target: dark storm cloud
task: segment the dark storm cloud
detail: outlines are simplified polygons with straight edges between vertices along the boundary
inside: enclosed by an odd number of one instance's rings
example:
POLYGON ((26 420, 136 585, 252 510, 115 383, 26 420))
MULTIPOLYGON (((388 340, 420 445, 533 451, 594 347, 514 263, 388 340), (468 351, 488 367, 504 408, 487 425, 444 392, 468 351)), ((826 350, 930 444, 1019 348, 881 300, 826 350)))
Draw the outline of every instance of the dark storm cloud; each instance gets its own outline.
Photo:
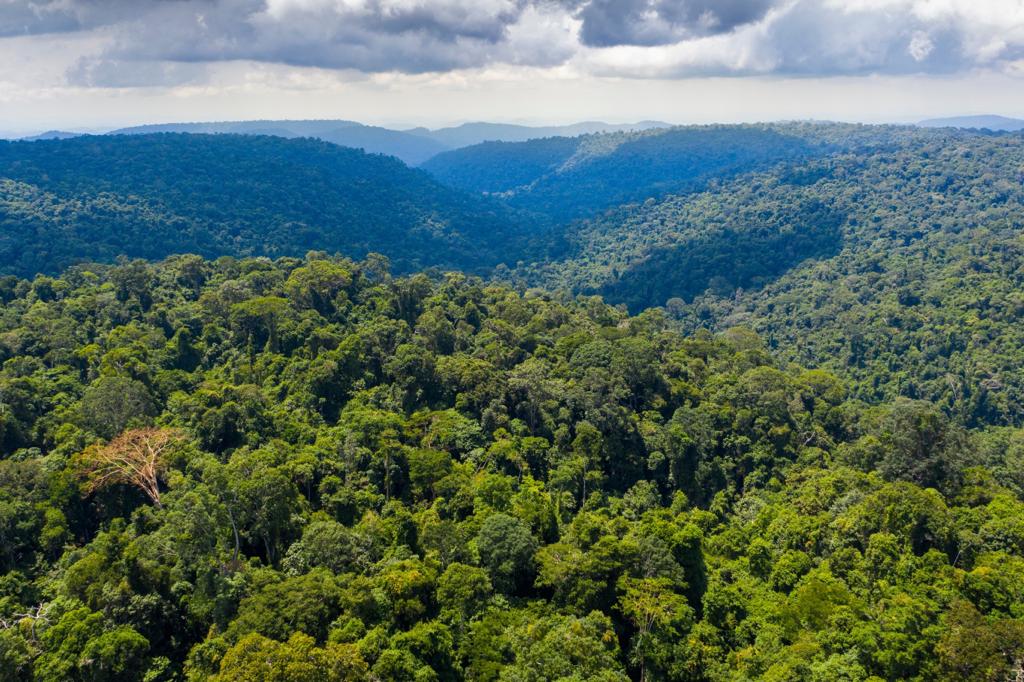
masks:
POLYGON ((729 32, 740 26, 760 20, 773 5, 775 0, 593 0, 577 7, 577 16, 582 21, 581 40, 586 46, 607 47, 619 45, 636 45, 647 46, 668 44, 695 37, 729 32))
MULTIPOLYGON (((0 0, 0 36, 11 36, 83 31, 136 19, 165 4, 181 4, 181 0, 0 0)), ((206 0, 203 4, 213 4, 216 0, 206 0)))
POLYGON ((13 36, 51 32, 63 32, 81 30, 83 26, 74 12, 72 7, 62 6, 57 2, 42 2, 38 3, 18 2, 10 0, 0 0, 0 36, 13 36))
MULTIPOLYGON (((370 72, 397 71, 409 73, 438 72, 499 62, 534 65, 562 63, 573 55, 567 33, 560 49, 551 43, 520 51, 508 41, 509 28, 534 7, 524 0, 452 0, 414 2, 393 0, 338 1, 332 0, 142 0, 130 3, 113 0, 121 12, 97 0, 65 0, 38 11, 3 14, 3 31, 9 35, 104 28, 111 36, 102 56, 82 60, 68 75, 73 83, 87 85, 130 85, 141 79, 132 63, 145 62, 150 73, 164 73, 151 63, 163 61, 192 63, 243 60, 370 72)), ((181 71, 170 70, 172 78, 181 71)))
MULTIPOLYGON (((526 0, 487 2, 468 0, 433 2, 390 2, 386 0, 368 0, 364 2, 269 2, 265 0, 0 0, 0 36, 10 36, 79 31, 108 26, 138 23, 144 37, 149 38, 163 31, 181 37, 180 28, 209 36, 215 27, 218 40, 206 47, 211 51, 239 48, 238 39, 260 37, 255 29, 263 29, 271 38, 276 34, 269 29, 280 28, 282 33, 295 32, 317 39, 370 37, 380 35, 424 35, 445 43, 465 38, 491 43, 502 41, 509 24, 516 21, 527 4, 526 0)), ((252 44, 253 51, 259 51, 260 44, 252 44)))

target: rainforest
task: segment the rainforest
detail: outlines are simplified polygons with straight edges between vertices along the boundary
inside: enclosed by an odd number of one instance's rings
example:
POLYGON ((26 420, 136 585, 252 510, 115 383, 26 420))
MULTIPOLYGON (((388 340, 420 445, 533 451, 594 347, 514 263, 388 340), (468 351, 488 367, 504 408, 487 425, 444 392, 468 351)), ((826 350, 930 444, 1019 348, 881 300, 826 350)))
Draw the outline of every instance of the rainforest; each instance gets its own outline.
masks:
POLYGON ((1024 133, 984 130, 814 123, 648 127, 434 148, 418 137, 401 160, 295 134, 142 131, 0 144, 0 682, 494 681, 499 682, 1010 680, 1024 672, 1024 133))

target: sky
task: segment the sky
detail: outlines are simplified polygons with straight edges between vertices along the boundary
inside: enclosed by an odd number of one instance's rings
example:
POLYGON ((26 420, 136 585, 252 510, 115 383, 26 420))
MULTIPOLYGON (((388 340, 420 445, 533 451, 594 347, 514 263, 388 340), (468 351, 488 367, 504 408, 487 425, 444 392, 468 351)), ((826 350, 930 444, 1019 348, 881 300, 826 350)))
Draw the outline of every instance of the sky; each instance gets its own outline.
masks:
POLYGON ((474 120, 553 124, 584 120, 627 122, 652 119, 685 123, 813 119, 903 123, 936 116, 989 113, 1024 117, 1024 0, 0 0, 0 134, 58 129, 97 130, 142 123, 286 118, 338 118, 396 127, 439 126, 474 120))

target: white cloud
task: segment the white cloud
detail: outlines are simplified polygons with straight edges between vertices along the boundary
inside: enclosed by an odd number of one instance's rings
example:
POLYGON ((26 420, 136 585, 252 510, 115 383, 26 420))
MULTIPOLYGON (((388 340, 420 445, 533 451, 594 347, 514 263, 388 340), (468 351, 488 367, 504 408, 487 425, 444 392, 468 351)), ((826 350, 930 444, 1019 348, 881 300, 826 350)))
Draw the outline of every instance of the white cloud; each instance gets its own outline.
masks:
POLYGON ((928 34, 923 31, 917 31, 912 36, 908 47, 908 51, 915 61, 920 62, 927 58, 934 49, 934 44, 928 34))

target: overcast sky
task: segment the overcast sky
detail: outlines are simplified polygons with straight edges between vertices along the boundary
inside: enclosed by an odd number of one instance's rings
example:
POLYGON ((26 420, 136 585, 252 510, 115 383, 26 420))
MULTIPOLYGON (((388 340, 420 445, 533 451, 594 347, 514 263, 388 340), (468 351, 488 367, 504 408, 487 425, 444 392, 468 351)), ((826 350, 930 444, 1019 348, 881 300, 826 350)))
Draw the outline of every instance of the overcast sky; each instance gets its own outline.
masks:
POLYGON ((806 118, 902 122, 949 114, 990 113, 1024 116, 1024 0, 0 0, 0 132, 98 128, 153 122, 271 118, 342 118, 387 125, 439 125, 477 119, 556 123, 593 118, 619 122, 654 119, 678 123, 806 118))

